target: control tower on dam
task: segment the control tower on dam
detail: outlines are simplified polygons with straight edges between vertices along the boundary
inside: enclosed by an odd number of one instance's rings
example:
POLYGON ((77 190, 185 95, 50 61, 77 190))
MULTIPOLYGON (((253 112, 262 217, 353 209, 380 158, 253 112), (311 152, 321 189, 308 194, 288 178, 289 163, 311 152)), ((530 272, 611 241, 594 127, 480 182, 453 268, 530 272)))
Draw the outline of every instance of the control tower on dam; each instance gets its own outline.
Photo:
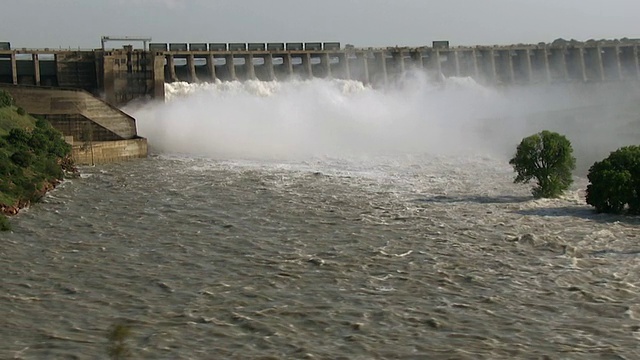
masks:
POLYGON ((9 43, 0 43, 0 83, 57 87, 77 88, 85 90, 115 106, 121 106, 135 99, 164 99, 164 83, 180 81, 196 82, 261 80, 265 81, 284 80, 292 78, 332 78, 356 80, 379 87, 394 83, 408 70, 423 70, 436 79, 447 77, 471 77, 482 84, 498 86, 535 83, 579 83, 633 81, 640 80, 639 39, 624 39, 581 42, 557 40, 549 44, 498 46, 465 46, 451 47, 447 41, 434 41, 430 46, 414 47, 357 48, 335 42, 265 43, 171 43, 145 42, 142 49, 127 45, 120 49, 69 50, 53 49, 12 49, 9 43))

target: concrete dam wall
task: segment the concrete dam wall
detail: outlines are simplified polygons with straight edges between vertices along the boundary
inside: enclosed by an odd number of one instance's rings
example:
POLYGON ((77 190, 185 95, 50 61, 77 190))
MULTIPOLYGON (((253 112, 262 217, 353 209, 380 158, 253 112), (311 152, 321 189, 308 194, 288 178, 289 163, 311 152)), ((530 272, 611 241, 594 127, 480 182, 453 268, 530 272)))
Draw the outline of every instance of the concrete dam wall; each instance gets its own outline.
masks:
POLYGON ((54 127, 63 133, 67 142, 71 143, 73 150, 73 156, 76 164, 85 165, 114 162, 126 159, 147 157, 147 141, 137 135, 135 119, 116 108, 80 89, 58 88, 39 86, 17 85, 0 84, 0 89, 7 91, 12 95, 17 106, 23 107, 28 114, 44 116, 54 127))
POLYGON ((626 40, 579 41, 555 41, 549 44, 500 46, 473 46, 451 47, 445 42, 434 42, 432 47, 419 47, 355 48, 351 46, 341 47, 340 43, 150 43, 148 49, 136 49, 127 45, 123 49, 75 51, 43 49, 0 49, 0 83, 70 87, 83 89, 115 106, 120 106, 136 99, 164 99, 164 82, 186 81, 192 82, 228 81, 256 79, 265 81, 320 77, 357 80, 373 86, 384 86, 402 78, 406 71, 416 69, 427 72, 435 80, 445 77, 472 77, 481 84, 504 86, 518 84, 541 83, 639 81, 640 77, 639 40, 626 40))

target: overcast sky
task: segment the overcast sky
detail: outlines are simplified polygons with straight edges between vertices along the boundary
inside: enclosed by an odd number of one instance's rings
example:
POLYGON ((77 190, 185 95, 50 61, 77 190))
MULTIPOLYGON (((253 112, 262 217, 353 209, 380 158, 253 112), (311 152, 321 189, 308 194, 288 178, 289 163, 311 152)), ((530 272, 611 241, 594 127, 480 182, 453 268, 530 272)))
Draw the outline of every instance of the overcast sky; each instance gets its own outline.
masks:
POLYGON ((92 48, 99 47, 101 35, 141 35, 153 37, 153 42, 252 42, 337 41, 362 46, 413 46, 430 44, 434 40, 448 40, 454 45, 478 45, 550 42, 557 38, 585 40, 607 38, 640 38, 640 0, 320 0, 316 1, 304 0, 1 0, 0 41, 11 41, 13 47, 71 47, 92 48))

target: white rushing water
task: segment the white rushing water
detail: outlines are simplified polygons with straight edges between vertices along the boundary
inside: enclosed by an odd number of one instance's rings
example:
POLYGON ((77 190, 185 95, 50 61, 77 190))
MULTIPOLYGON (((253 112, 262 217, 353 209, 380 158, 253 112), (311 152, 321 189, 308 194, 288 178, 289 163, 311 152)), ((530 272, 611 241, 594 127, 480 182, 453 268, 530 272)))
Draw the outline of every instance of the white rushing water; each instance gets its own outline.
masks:
POLYGON ((409 73, 401 82, 387 89, 374 89, 356 81, 315 79, 306 81, 272 82, 257 81, 191 84, 175 83, 166 85, 166 102, 128 110, 138 119, 139 134, 148 138, 153 151, 165 153, 185 153, 220 158, 274 159, 278 160, 299 159, 327 156, 345 156, 398 153, 479 154, 508 158, 521 138, 544 129, 558 131, 568 136, 579 156, 578 162, 584 167, 619 147, 629 143, 629 136, 637 137, 637 130, 630 134, 634 117, 628 114, 628 105, 637 93, 624 86, 590 85, 568 85, 489 88, 480 85, 470 78, 450 78, 440 82, 431 81, 424 73, 409 73))

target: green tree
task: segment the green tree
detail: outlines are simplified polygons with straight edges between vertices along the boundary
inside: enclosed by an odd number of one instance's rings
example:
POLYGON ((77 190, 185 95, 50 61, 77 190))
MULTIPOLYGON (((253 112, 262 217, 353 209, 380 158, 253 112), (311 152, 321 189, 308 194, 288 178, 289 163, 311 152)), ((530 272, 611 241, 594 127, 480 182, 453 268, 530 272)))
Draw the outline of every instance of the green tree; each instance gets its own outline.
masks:
POLYGON ((524 138, 518 146, 515 156, 509 162, 517 174, 514 183, 528 183, 535 178, 537 184, 531 191, 535 198, 552 198, 560 196, 573 183, 572 174, 576 161, 573 155, 573 150, 570 141, 564 136, 554 132, 545 130, 539 133, 524 138))
POLYGON ((589 170, 588 177, 590 183, 587 187, 586 202, 595 207, 597 212, 612 213, 622 213, 626 208, 629 214, 640 214, 640 146, 627 146, 619 149, 613 152, 605 159, 599 162, 595 162, 589 170))

